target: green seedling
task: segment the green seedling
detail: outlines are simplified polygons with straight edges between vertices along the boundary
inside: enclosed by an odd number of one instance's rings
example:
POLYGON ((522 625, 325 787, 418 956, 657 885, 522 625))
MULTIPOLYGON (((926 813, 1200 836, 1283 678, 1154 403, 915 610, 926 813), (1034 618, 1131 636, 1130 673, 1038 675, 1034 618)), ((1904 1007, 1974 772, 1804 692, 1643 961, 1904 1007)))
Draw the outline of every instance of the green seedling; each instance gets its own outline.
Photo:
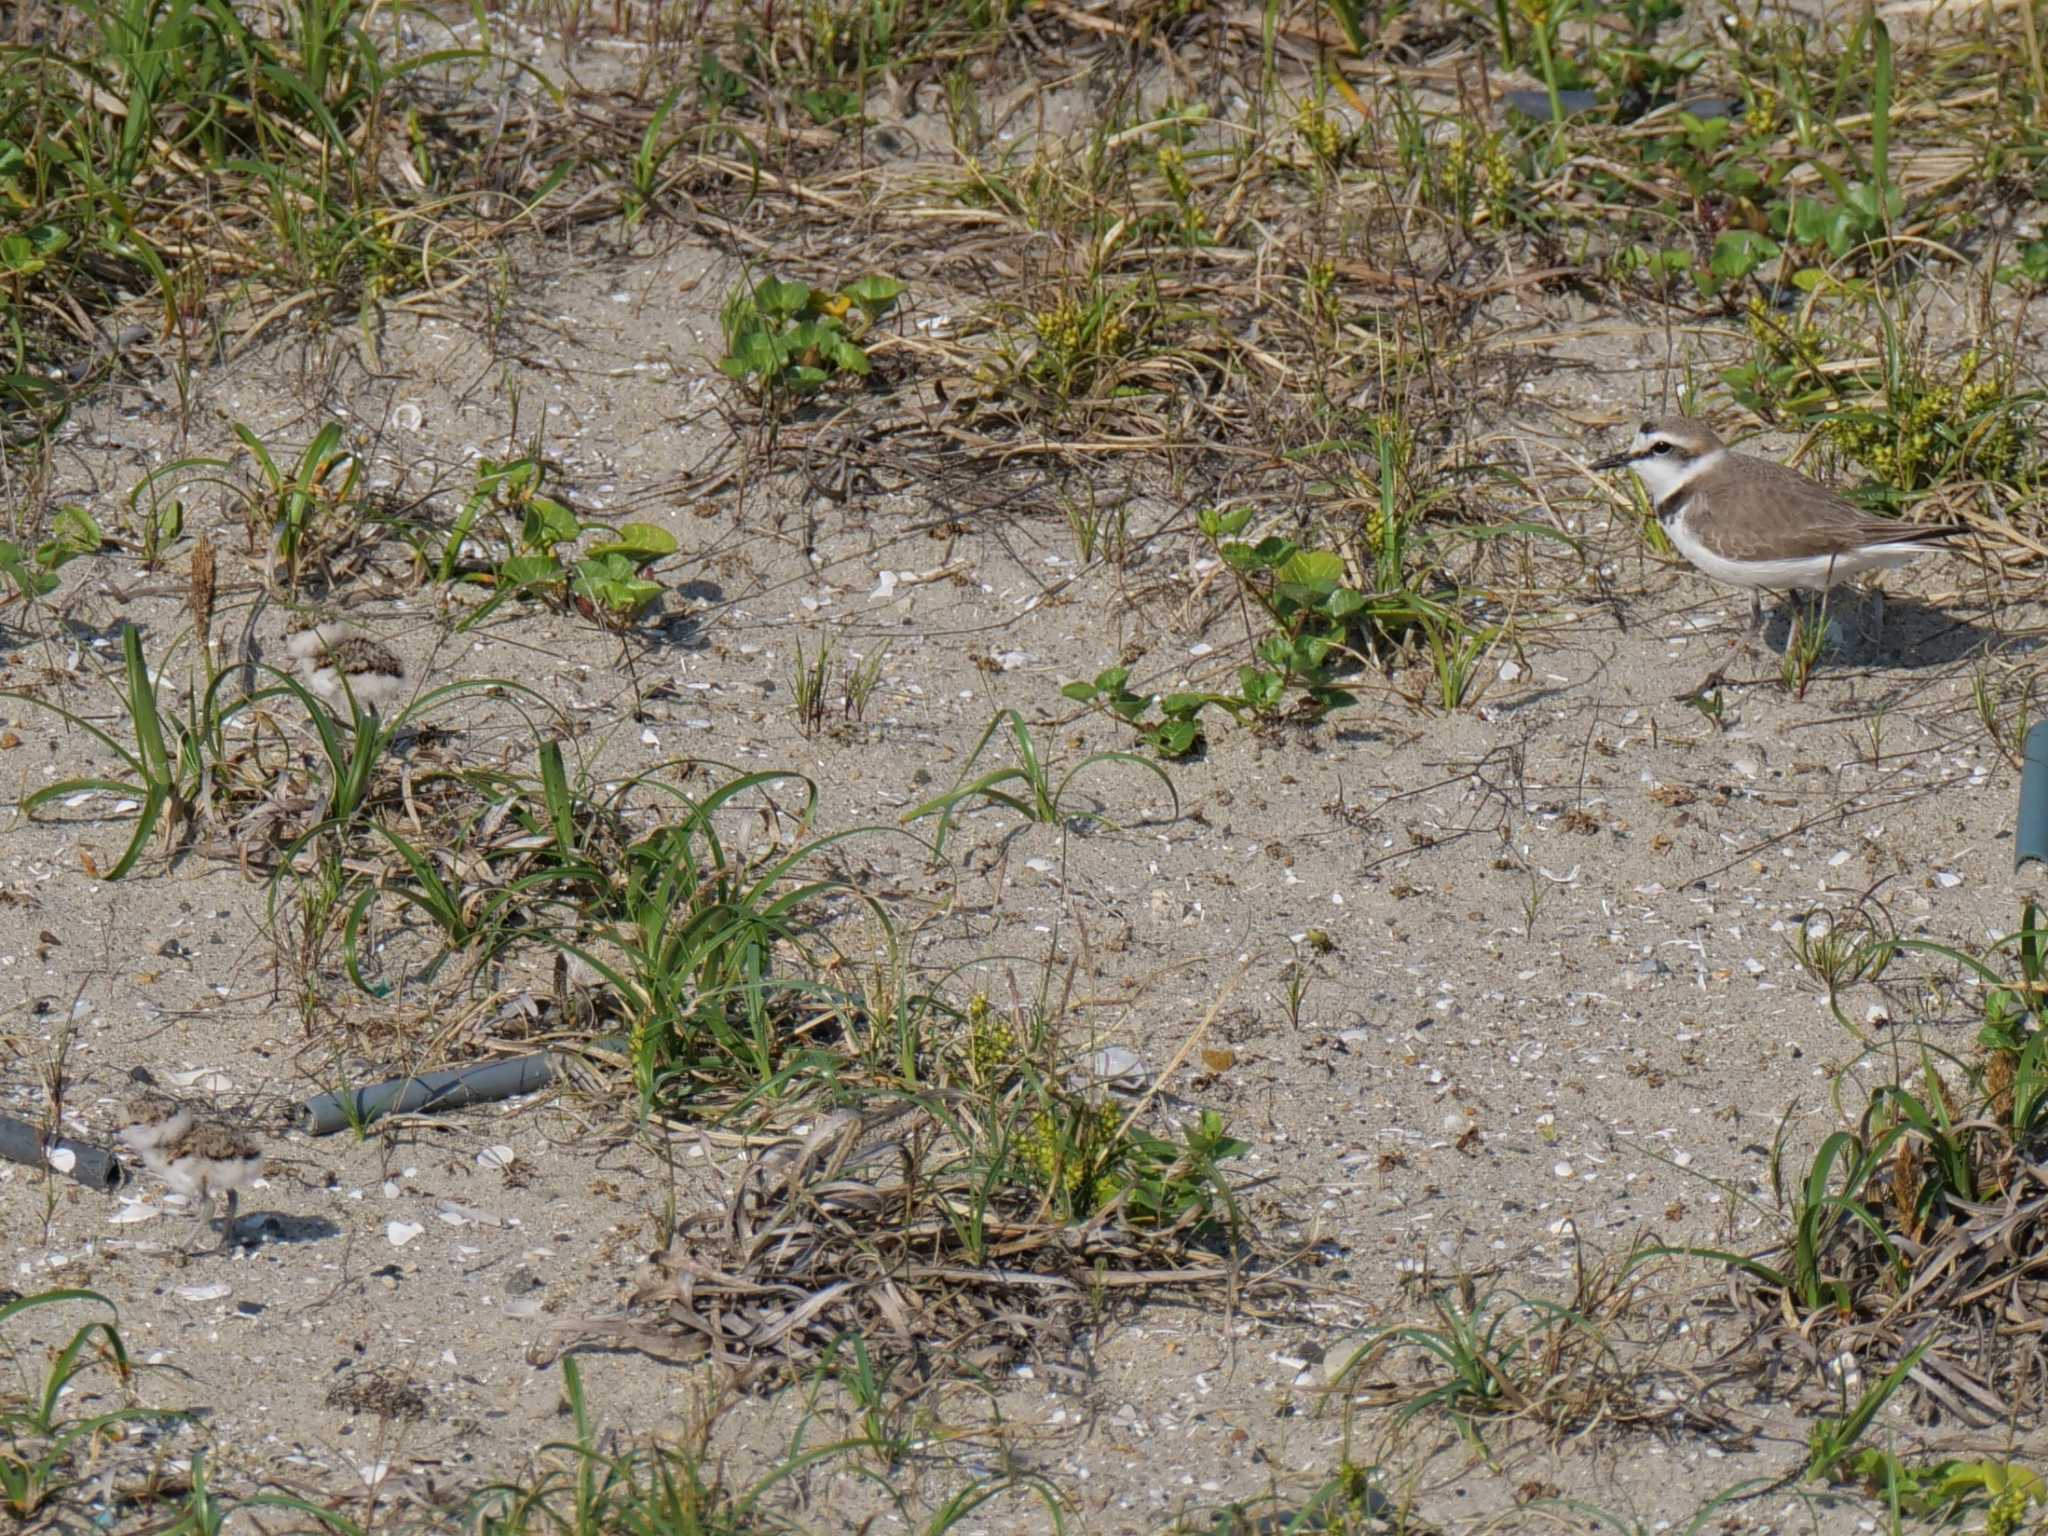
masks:
POLYGON ((1880 1382, 1863 1394, 1848 1412, 1839 1416, 1820 1416, 1809 1429, 1807 1479, 1828 1480, 1849 1458, 1881 1407, 1893 1396, 1932 1345, 1928 1338, 1907 1353, 1880 1382))
POLYGON ((150 483, 146 478, 131 492, 129 503, 135 526, 139 529, 142 562, 145 569, 154 570, 160 562, 166 548, 177 540, 184 531, 185 507, 181 499, 154 500, 146 511, 139 505, 138 498, 144 487, 150 483))
POLYGON ((1590 1316, 1584 1286, 1602 1277, 1581 1276, 1582 1293, 1571 1305, 1499 1291, 1480 1294, 1469 1278, 1460 1276, 1455 1295, 1439 1291, 1432 1296, 1435 1323, 1382 1329, 1347 1363, 1337 1385, 1355 1392, 1347 1383, 1368 1373, 1389 1353, 1409 1354, 1425 1373, 1417 1387, 1403 1391, 1393 1419, 1401 1424, 1429 1414, 1443 1414, 1473 1448, 1483 1451, 1486 1427, 1505 1418, 1569 1423, 1598 1411, 1591 1406, 1611 1368, 1611 1347, 1590 1316))
POLYGON ((354 506, 362 461, 342 444, 342 426, 329 422, 305 448, 287 474, 264 443, 239 422, 233 429, 256 465, 261 482, 258 494, 245 499, 245 513, 253 528, 262 528, 273 540, 290 586, 296 588, 309 539, 332 510, 344 512, 354 506))
POLYGON ((31 549, 0 538, 0 574, 12 584, 19 599, 31 603, 53 592, 59 584, 58 569, 75 558, 98 552, 105 540, 97 522, 82 508, 67 505, 54 514, 49 537, 31 549))
MULTIPOLYGON (((1140 349, 1157 315, 1158 301, 1147 287, 1135 284, 1113 290, 1079 293, 1064 288, 1051 308, 1028 316, 1029 335, 1017 350, 1029 349, 1020 366, 1023 377, 1058 405, 1090 395, 1107 382, 1116 369, 1140 349)), ((1181 152, 1170 144, 1161 152, 1170 166, 1181 152)), ((1178 219, 1188 217, 1184 207, 1178 219)))
POLYGON ((1830 647, 1832 625, 1828 616, 1826 598, 1824 594, 1819 600, 1797 605, 1780 666, 1782 685, 1797 698, 1803 699, 1822 658, 1830 647))
POLYGON ((1298 1031, 1302 1026, 1302 1013, 1310 987, 1318 977, 1310 955, 1327 952, 1332 945, 1327 934, 1319 930, 1311 930, 1301 942, 1291 941, 1293 956, 1282 972, 1286 1010, 1291 1026, 1298 1031), (1318 948, 1317 939, 1322 940, 1322 947, 1318 948))
POLYGON ((2038 289, 2048 285, 2048 240, 2033 240, 2020 245, 2017 261, 2000 268, 1998 275, 2000 282, 2019 288, 2038 289))
POLYGON ((2023 1528, 2029 1507, 2048 1503, 2048 1486, 2037 1472, 2017 1463, 1987 1460, 1908 1461, 1893 1452, 1871 1448, 1857 1453, 1844 1465, 1838 1462, 1830 1474, 1838 1481, 1853 1481, 1883 1507, 1917 1519, 1933 1519, 1939 1527, 1953 1524, 1975 1505, 1986 1505, 1984 1531, 1991 1536, 2007 1536, 2023 1528))
POLYGON ((1819 910, 1805 914, 1789 932, 1787 945, 1799 966, 1823 991, 1838 1022, 1852 1028, 1839 1007, 1838 993, 1860 982, 1879 980, 1895 952, 1895 933, 1883 930, 1867 909, 1859 908, 1843 918, 1819 910))
POLYGON ((1521 905, 1524 915, 1524 936, 1526 941, 1533 941, 1534 929, 1552 889, 1552 884, 1535 871, 1530 871, 1521 898, 1521 905))
POLYGON ((127 1391, 134 1371, 117 1325, 115 1304, 96 1291, 69 1288, 28 1295, 0 1305, 0 1325, 32 1309, 83 1301, 105 1307, 110 1317, 81 1325, 64 1345, 52 1352, 40 1384, 23 1378, 20 1408, 0 1409, 0 1509, 25 1525, 44 1514, 53 1501, 77 1483, 82 1459, 96 1443, 126 1423, 174 1421, 184 1415, 132 1406, 82 1418, 67 1418, 62 1410, 67 1401, 83 1396, 82 1379, 96 1365, 108 1366, 122 1390, 127 1391))
POLYGON ((440 581, 462 580, 492 588, 492 595, 457 625, 459 632, 474 628, 507 601, 521 597, 575 610, 610 629, 630 628, 660 598, 664 588, 648 574, 653 566, 679 549, 674 535, 657 525, 635 522, 614 525, 581 519, 567 504, 545 492, 545 467, 536 454, 505 461, 483 460, 470 494, 441 549, 437 570, 440 581), (518 529, 505 540, 513 551, 488 570, 473 569, 478 527, 488 515, 501 531, 516 523, 518 529))
POLYGON ((1052 767, 1042 758, 1025 722, 1014 709, 1004 709, 993 718, 970 754, 954 787, 906 812, 902 818, 906 825, 936 815, 939 825, 932 851, 942 857, 944 841, 962 806, 977 799, 1002 805, 1033 822, 1050 825, 1064 822, 1072 814, 1085 821, 1113 825, 1095 811, 1068 812, 1065 798, 1079 776, 1092 767, 1121 762, 1135 765, 1155 775, 1168 791, 1178 816, 1178 796, 1170 778, 1158 765, 1132 753, 1116 751, 1097 752, 1082 758, 1054 782, 1052 767), (1017 764, 968 779, 990 742, 1007 722, 1016 751, 1017 764), (1011 793, 1002 786, 1019 785, 1019 793, 1011 793))
POLYGON ((869 704, 880 685, 883 667, 889 653, 886 643, 844 668, 843 702, 846 720, 850 723, 858 723, 864 719, 869 704))
MULTIPOLYGON (((227 1521, 229 1510, 214 1489, 209 1476, 204 1449, 194 1449, 189 1480, 190 1485, 182 1516, 172 1529, 176 1536, 218 1536, 227 1521)), ((294 1508, 321 1517, 318 1522, 331 1536, 359 1536, 347 1519, 290 1497, 265 1495, 249 1500, 250 1504, 294 1508)))
POLYGON ((814 736, 823 728, 828 708, 828 684, 833 648, 830 634, 823 636, 815 655, 807 656, 801 634, 794 639, 795 657, 789 679, 793 707, 799 730, 807 736, 814 736))
MULTIPOLYGON (((43 271, 70 243, 70 236, 63 228, 52 224, 39 224, 25 231, 0 237, 0 284, 4 284, 13 301, 19 303, 25 293, 28 279, 43 271)), ((14 146, 0 145, 0 155, 14 146)))
POLYGON ((859 1333, 844 1335, 827 1348, 813 1374, 813 1383, 806 1395, 813 1407, 826 1381, 836 1382, 850 1401, 858 1419, 858 1440, 866 1449, 879 1473, 894 1474, 909 1458, 932 1427, 907 1410, 912 1399, 893 1380, 904 1362, 901 1357, 880 1361, 859 1333))
MULTIPOLYGON (((830 635, 824 637, 816 654, 807 656, 801 635, 795 640, 796 653, 789 680, 793 708, 800 732, 813 737, 825 728, 834 702, 831 690, 833 647, 830 635)), ((879 683, 887 652, 886 645, 862 658, 841 663, 838 676, 839 688, 837 699, 843 725, 860 721, 879 683)))
POLYGON ((1726 730, 1726 690, 1724 681, 1718 672, 1697 688, 1677 697, 1677 701, 1694 709, 1717 732, 1726 730))
POLYGON ((1704 295, 1712 296, 1738 284, 1775 260, 1782 254, 1782 247, 1767 235, 1752 229, 1727 230, 1718 235, 1706 266, 1694 272, 1696 285, 1704 295))
POLYGON ((1904 214, 1904 193, 1890 181, 1889 146, 1891 110, 1895 80, 1892 44, 1885 23, 1872 14, 1859 21, 1859 30, 1867 37, 1872 88, 1870 127, 1871 142, 1870 159, 1859 180, 1851 182, 1820 159, 1809 162, 1831 192, 1833 202, 1814 197, 1794 197, 1788 213, 1789 236, 1805 246, 1822 246, 1838 260, 1858 250, 1888 240, 1891 227, 1904 214))
POLYGON ((864 101, 859 91, 848 86, 835 84, 797 90, 795 100, 817 126, 823 127, 843 123, 860 115, 864 101))
POLYGON ((432 979, 442 959, 469 948, 483 931, 462 888, 445 880, 428 850, 385 825, 377 824, 374 829, 401 860, 409 878, 371 884, 357 891, 344 919, 342 938, 344 961, 350 979, 369 996, 385 996, 391 987, 366 980, 361 963, 364 924, 378 901, 386 895, 429 920, 436 927, 442 948, 440 956, 428 966, 421 979, 432 979))
POLYGON ((1299 693, 1312 719, 1356 700, 1335 681, 1340 664, 1351 659, 1348 643, 1371 603, 1365 594, 1346 584, 1343 557, 1329 551, 1303 550, 1290 540, 1273 535, 1252 546, 1234 538, 1250 523, 1251 508, 1229 512, 1206 510, 1198 515, 1198 526, 1275 627, 1254 645, 1255 657, 1266 665, 1240 675, 1250 707, 1267 715, 1278 710, 1288 692, 1299 693))
POLYGON ((1240 1218, 1232 1189, 1218 1165, 1244 1157, 1251 1144, 1226 1134, 1224 1119, 1214 1110, 1203 1110, 1185 1130, 1182 1142, 1178 1144, 1126 1123, 1122 1131, 1127 1144, 1115 1174, 1121 1186, 1122 1210, 1129 1220, 1140 1226, 1212 1235, 1221 1224, 1235 1225, 1240 1218))
POLYGON ((587 547, 573 568, 569 591, 579 612, 610 629, 625 629, 639 620, 661 596, 663 587, 644 573, 652 564, 676 552, 677 542, 666 530, 647 524, 629 524, 619 529, 615 538, 587 547))
POLYGON ((1083 565, 1092 565, 1099 549, 1105 549, 1112 559, 1122 559, 1128 547, 1127 507, 1121 499, 1107 507, 1099 501, 1094 483, 1084 483, 1080 497, 1061 496, 1060 502, 1070 529, 1075 536, 1078 558, 1083 565))
POLYGON ((1505 633, 1504 624, 1472 625, 1466 621, 1447 622, 1432 615, 1423 617, 1421 625, 1427 655, 1436 684, 1437 704, 1445 710, 1456 710, 1475 696, 1483 665, 1505 633))
POLYGON ((2024 765, 2024 741, 2034 721, 2033 708, 2038 682, 2038 671, 2030 667, 1998 677, 1990 660, 1977 664, 1972 673, 1972 703, 1979 722, 1994 748, 2015 771, 2024 765))
POLYGON ((759 404, 812 395, 836 377, 866 377, 873 369, 863 340, 898 301, 904 286, 893 278, 871 273, 835 293, 814 290, 803 283, 772 278, 734 288, 720 314, 727 354, 717 362, 720 371, 746 388, 759 404))
POLYGON ((125 878, 140 858, 160 821, 164 824, 166 848, 175 846, 193 817, 208 776, 208 764, 220 761, 225 749, 225 725, 243 704, 222 708, 218 695, 222 678, 218 678, 194 701, 187 721, 168 720, 159 709, 158 684, 145 662, 139 631, 130 624, 122 633, 124 691, 121 697, 133 739, 132 749, 84 717, 33 695, 14 693, 4 695, 52 712, 97 740, 121 761, 132 777, 125 779, 75 778, 44 786, 22 798, 21 807, 27 814, 74 795, 98 793, 137 799, 140 803, 134 834, 120 858, 104 877, 110 880, 125 878))
POLYGON ((706 109, 715 113, 737 107, 746 102, 750 93, 746 77, 728 67, 707 46, 699 54, 697 78, 700 100, 706 109))
MULTIPOLYGON (((1098 673, 1092 681, 1074 681, 1061 687, 1063 697, 1090 706, 1139 731, 1147 746, 1162 759, 1185 758, 1204 746, 1207 740, 1198 715, 1209 706, 1220 707, 1237 719, 1256 706, 1250 694, 1230 695, 1205 691, 1181 691, 1164 695, 1135 693, 1128 688, 1130 668, 1113 667, 1098 673), (1159 718, 1146 718, 1156 706, 1159 718)), ((1272 695, 1264 674, 1250 667, 1240 671, 1263 699, 1272 695)))
POLYGON ((653 205, 659 190, 663 165, 681 143, 680 136, 663 140, 663 132, 686 87, 678 83, 665 97, 650 116, 628 168, 628 190, 621 209, 623 221, 629 228, 638 224, 653 205))

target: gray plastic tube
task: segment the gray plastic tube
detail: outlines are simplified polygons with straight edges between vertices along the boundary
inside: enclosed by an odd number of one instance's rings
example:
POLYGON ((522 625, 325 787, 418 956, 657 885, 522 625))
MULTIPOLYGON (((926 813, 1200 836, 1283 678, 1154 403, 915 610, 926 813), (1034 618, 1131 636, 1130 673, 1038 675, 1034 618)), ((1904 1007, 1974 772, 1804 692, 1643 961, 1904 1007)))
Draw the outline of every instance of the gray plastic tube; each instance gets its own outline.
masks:
MULTIPOLYGON (((297 1126, 315 1135, 327 1135, 355 1124, 365 1124, 389 1114, 431 1112, 497 1101, 537 1091, 555 1079, 562 1056, 548 1051, 458 1070, 428 1072, 346 1092, 322 1094, 297 1107, 292 1115, 297 1126)), ((609 1037, 591 1043, 596 1050, 620 1050, 626 1045, 623 1037, 609 1037)))
POLYGON ((2031 860, 2048 863, 2048 721, 2033 725, 2025 737, 2019 809, 2017 822, 2015 860, 2015 871, 2031 860))
POLYGON ((61 1138, 47 1152, 37 1128, 26 1122, 0 1115, 0 1158, 33 1167, 51 1167, 50 1154, 61 1151, 71 1154, 72 1166, 61 1171, 80 1184, 99 1192, 112 1191, 128 1177, 117 1158, 106 1149, 61 1138))

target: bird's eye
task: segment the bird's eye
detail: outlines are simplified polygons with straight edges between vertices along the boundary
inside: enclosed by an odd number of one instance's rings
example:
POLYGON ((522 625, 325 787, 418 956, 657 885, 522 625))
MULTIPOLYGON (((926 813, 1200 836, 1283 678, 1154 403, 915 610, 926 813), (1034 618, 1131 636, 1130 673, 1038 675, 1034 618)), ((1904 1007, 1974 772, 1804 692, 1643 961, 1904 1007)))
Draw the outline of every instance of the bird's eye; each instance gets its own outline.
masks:
POLYGON ((1665 455, 1671 451, 1671 444, 1666 441, 1659 441, 1653 445, 1650 451, 1654 455, 1665 455))

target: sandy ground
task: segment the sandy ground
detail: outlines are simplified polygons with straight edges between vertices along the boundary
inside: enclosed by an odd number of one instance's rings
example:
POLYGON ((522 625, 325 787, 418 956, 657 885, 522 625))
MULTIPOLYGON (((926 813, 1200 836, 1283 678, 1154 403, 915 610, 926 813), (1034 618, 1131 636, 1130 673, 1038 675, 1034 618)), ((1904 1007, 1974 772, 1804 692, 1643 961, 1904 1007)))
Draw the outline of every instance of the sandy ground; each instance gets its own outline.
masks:
MULTIPOLYGON (((1082 1049, 1115 1042, 1161 1067, 1203 1021, 1225 1067, 1185 1066, 1172 1086, 1250 1139, 1248 1208, 1263 1228, 1325 1255, 1300 1315, 1276 1321, 1163 1302, 1111 1317, 1063 1370, 1031 1369, 956 1411, 982 1423, 999 1406, 1014 1453, 1065 1491, 1077 1529, 1134 1533, 1219 1501, 1313 1486, 1347 1453, 1432 1521, 1457 1527, 1555 1489, 1651 1524, 1685 1518, 1722 1488, 1797 1466, 1799 1426, 1736 1386, 1714 1404, 1740 1433, 1596 1434, 1555 1447, 1515 1441, 1489 1466, 1432 1420, 1342 1414, 1316 1392, 1324 1353, 1376 1323, 1429 1316, 1418 1277, 1472 1274, 1481 1293, 1564 1294, 1576 1272, 1646 1239, 1751 1246, 1771 1232, 1768 1158, 1784 1114, 1793 1146, 1810 1146, 1919 1043, 1967 1045, 1974 995, 1949 966, 1910 957, 1842 1001, 1867 1043, 1838 1024, 1788 949, 1805 914, 1880 905, 1903 934, 1978 948, 2018 920, 2011 834, 2017 779, 1972 706, 1973 658, 2027 650, 2037 613, 1992 605, 1972 565, 1931 561, 1893 583, 1884 618, 1850 604, 1843 647, 1799 700, 1776 681, 1785 621, 1744 651, 1744 602, 1647 553, 1618 500, 1571 465, 1608 447, 1668 377, 1656 357, 1610 356, 1596 396, 1570 357, 1536 377, 1528 424, 1496 418, 1594 553, 1486 664, 1479 703, 1452 714, 1414 708, 1378 678, 1324 728, 1260 737, 1221 725, 1205 758, 1172 769, 1180 815, 1152 776, 1112 766, 1080 781, 1115 824, 1067 834, 992 811, 963 821, 948 870, 880 831, 851 855, 873 884, 928 912, 917 957, 999 997, 1086 943, 1082 1049), (1718 725, 1680 697, 1718 668, 1730 676, 1718 725), (1285 975, 1300 953, 1314 977, 1291 1017, 1285 975)), ((1132 502, 1133 559, 1083 566, 1065 522, 1026 468, 965 505, 945 483, 820 498, 789 477, 698 492, 684 476, 730 446, 704 381, 726 270, 710 252, 680 245, 554 263, 497 347, 453 321, 394 320, 373 369, 346 335, 279 341, 201 385, 189 436, 152 378, 112 389, 63 431, 56 492, 107 517, 140 475, 180 455, 226 452, 233 420, 291 444, 338 418, 370 454, 373 481, 453 495, 471 461, 541 432, 577 505, 660 521, 682 541, 660 625, 624 649, 578 619, 517 611, 469 636, 389 546, 339 596, 350 618, 400 651, 418 688, 458 678, 517 677, 582 724, 578 760, 612 774, 688 754, 812 775, 821 829, 883 826, 956 773, 995 709, 1018 708, 1063 761, 1128 742, 1056 691, 1133 651, 1144 687, 1202 676, 1243 639, 1238 612, 1160 487, 1132 502), (798 636, 864 654, 887 645, 882 685, 861 726, 813 741, 797 732, 786 683, 798 636)), ((352 1030, 309 1033, 272 965, 264 884, 199 853, 104 884, 127 833, 105 798, 8 827, 0 853, 0 990, 7 1004, 0 1110, 40 1120, 45 1068, 67 1029, 65 1129, 101 1142, 138 1066, 261 1127, 272 1158, 232 1256, 179 1259, 191 1229, 146 1180, 110 1196, 0 1168, 0 1236, 15 1291, 88 1286, 114 1301, 149 1404, 200 1411, 163 1437, 173 1456, 206 1445, 216 1480, 433 1504, 522 1469, 535 1446, 566 1435, 559 1366, 531 1363, 557 1323, 612 1312, 673 1195, 647 1137, 570 1099, 411 1120, 367 1141, 280 1132, 277 1112, 311 1093, 485 1041, 488 1022, 421 1037, 337 997, 352 1030), (366 1371, 411 1388, 377 1415, 366 1371)), ((0 682, 111 721, 120 624, 139 624, 154 659, 180 630, 184 545, 154 574, 122 552, 72 565, 52 612, 4 614, 0 682)), ((706 1372, 596 1351, 582 1369, 608 1424, 662 1428, 700 1411, 706 1372)), ((9 697, 0 772, 19 794, 98 762, 82 734, 9 697)), ((256 595, 237 555, 221 630, 274 660, 291 614, 256 595)), ((679 1134, 673 1199, 694 1209, 729 1190, 738 1154, 679 1134)), ((767 1465, 790 1432, 790 1398, 735 1409, 733 1466, 767 1465)), ((531 749, 516 715, 474 703, 446 721, 471 759, 531 749)), ((823 1471, 803 1487, 818 1529, 874 1497, 823 1471)), ((1789 1528, 1811 1513, 1790 1493, 1743 1507, 1731 1529, 1789 1528)), ((195 493, 189 517, 234 552, 241 534, 217 493, 195 493)), ((964 1528, 1043 1529, 1045 1516, 1013 1495, 964 1528)), ((57 1332, 41 1313, 9 1325, 18 1340, 57 1332)))

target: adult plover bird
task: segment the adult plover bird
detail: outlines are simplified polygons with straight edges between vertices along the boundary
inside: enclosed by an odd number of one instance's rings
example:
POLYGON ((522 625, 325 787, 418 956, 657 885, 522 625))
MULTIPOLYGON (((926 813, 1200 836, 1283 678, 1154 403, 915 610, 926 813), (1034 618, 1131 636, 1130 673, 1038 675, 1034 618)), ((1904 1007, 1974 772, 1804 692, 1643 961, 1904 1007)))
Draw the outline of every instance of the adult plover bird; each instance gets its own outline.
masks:
POLYGON ((340 621, 326 621, 296 632, 287 642, 286 651, 310 690, 330 704, 346 709, 351 698, 364 713, 381 714, 401 697, 405 679, 402 661, 384 645, 340 621))
POLYGON ((213 1197, 224 1192, 227 1198, 221 1241, 212 1252, 225 1252, 233 1246, 239 1193, 259 1176, 262 1168, 262 1150, 253 1140, 219 1122, 188 1116, 188 1125, 178 1136, 138 1149, 146 1165, 176 1192, 198 1201, 196 1217, 200 1234, 207 1230, 213 1197))
POLYGON ((1674 546, 1703 574, 1723 583, 1752 589, 1751 631, 1761 627, 1763 591, 1826 590, 1836 582, 1871 570, 1900 566, 1970 531, 1964 524, 1917 525, 1871 515, 1793 468, 1729 450, 1709 425, 1695 418, 1673 417, 1643 423, 1626 451, 1593 462, 1596 472, 1628 467, 1642 480, 1656 515, 1674 546))

